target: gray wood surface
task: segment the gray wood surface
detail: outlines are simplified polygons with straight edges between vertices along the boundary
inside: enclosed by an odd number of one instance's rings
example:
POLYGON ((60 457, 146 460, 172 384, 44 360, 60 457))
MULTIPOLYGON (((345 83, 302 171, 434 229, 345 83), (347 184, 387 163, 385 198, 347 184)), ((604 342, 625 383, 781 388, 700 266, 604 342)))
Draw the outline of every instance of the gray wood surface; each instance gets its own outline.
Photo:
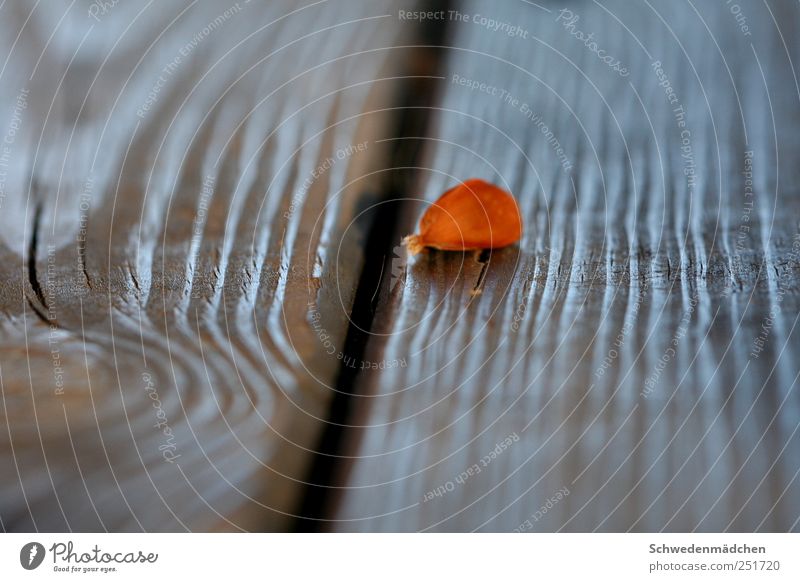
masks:
POLYGON ((565 7, 519 0, 453 2, 441 20, 418 20, 404 1, 220 2, 28 3, 8 0, 0 5, 0 529, 6 531, 122 531, 327 529, 337 531, 797 531, 800 527, 800 361, 800 208, 798 44, 800 9, 795 1, 722 3, 578 2, 565 7), (492 181, 518 196, 526 230, 520 245, 490 253, 425 253, 408 261, 398 244, 437 195, 470 176, 492 181))
POLYGON ((390 2, 241 2, 121 2, 100 11, 100 4, 0 2, 0 129, 4 142, 0 206, 0 475, 0 527, 5 530, 187 530, 287 529, 297 506, 330 402, 361 264, 368 220, 356 219, 364 206, 383 192, 384 174, 395 118, 393 113, 408 55, 390 47, 406 44, 412 28, 390 16, 390 2))
POLYGON ((432 129, 417 139, 425 151, 415 170, 416 184, 405 196, 421 200, 408 206, 394 240, 412 231, 426 205, 459 180, 477 176, 504 186, 518 197, 527 228, 520 246, 484 255, 432 252, 409 261, 390 255, 366 360, 389 364, 361 374, 329 528, 340 531, 722 531, 797 531, 800 527, 800 487, 798 277, 800 254, 797 151, 800 93, 793 64, 799 61, 797 2, 739 3, 744 22, 725 3, 571 2, 572 18, 551 3, 471 1, 457 7, 466 20, 452 20, 432 129))

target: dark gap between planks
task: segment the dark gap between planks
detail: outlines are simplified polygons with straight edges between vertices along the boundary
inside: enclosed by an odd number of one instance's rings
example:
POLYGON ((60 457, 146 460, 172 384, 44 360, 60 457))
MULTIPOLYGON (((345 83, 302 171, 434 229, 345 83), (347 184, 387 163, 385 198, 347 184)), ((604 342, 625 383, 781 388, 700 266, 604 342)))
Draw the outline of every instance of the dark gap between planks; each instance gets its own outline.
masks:
MULTIPOLYGON (((327 520, 338 493, 336 482, 340 472, 342 446, 352 418, 357 380, 361 370, 343 362, 338 373, 329 417, 316 449, 292 528, 295 532, 317 532, 326 530, 327 520)), ((364 358, 380 295, 377 291, 383 283, 387 258, 391 262, 392 250, 397 241, 397 227, 405 212, 398 212, 398 206, 407 203, 398 202, 393 204, 380 204, 367 236, 364 263, 358 284, 343 351, 355 362, 364 358)), ((401 138, 425 135, 429 125, 430 112, 428 108, 437 101, 437 79, 416 77, 404 80, 400 94, 396 98, 396 105, 402 113, 398 115, 393 136, 399 138, 392 152, 389 167, 394 168, 383 201, 388 202, 404 197, 416 176, 412 168, 421 158, 420 141, 401 138)), ((409 64, 407 74, 435 76, 439 74, 444 62, 442 49, 449 34, 449 25, 441 22, 424 22, 419 27, 417 38, 420 46, 409 64)), ((447 1, 438 1, 427 10, 447 10, 452 4, 447 1)))

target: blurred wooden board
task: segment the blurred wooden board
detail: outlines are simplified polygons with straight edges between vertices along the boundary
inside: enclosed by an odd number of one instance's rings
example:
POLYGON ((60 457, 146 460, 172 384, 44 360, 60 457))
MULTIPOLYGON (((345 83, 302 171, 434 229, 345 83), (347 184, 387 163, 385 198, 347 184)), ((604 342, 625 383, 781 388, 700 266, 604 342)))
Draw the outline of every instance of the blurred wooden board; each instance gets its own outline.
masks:
POLYGON ((342 459, 339 496, 328 526, 337 531, 783 531, 800 529, 800 421, 799 232, 798 172, 800 93, 791 62, 800 62, 798 5, 790 2, 741 4, 748 30, 723 3, 573 2, 566 13, 551 3, 471 1, 459 6, 460 17, 449 17, 450 37, 433 128, 418 139, 427 152, 418 165, 416 188, 405 195, 422 199, 406 213, 395 239, 412 231, 424 207, 460 179, 476 176, 501 184, 517 195, 528 228, 520 245, 488 256, 430 252, 403 266, 402 256, 389 256, 367 360, 380 364, 360 375, 358 409, 342 459))
POLYGON ((0 527, 5 530, 93 531, 285 529, 289 526, 330 401, 362 260, 367 220, 358 218, 363 208, 382 194, 385 165, 396 116, 393 111, 408 54, 391 47, 408 43, 409 27, 392 16, 391 2, 196 2, 120 3, 116 5, 2 3, 0 10, 0 132, 12 139, 4 153, 0 213, 0 420, 0 527))

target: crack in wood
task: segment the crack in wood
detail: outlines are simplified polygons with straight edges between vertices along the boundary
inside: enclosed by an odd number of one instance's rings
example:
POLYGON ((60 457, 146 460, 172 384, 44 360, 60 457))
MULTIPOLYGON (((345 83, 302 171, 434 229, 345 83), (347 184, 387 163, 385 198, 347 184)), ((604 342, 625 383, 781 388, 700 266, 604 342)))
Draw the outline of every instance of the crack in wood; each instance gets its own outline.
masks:
MULTIPOLYGON (((394 205, 378 203, 377 212, 366 236, 364 262, 358 283, 343 351, 346 357, 341 364, 326 426, 322 434, 306 483, 306 490, 302 496, 293 529, 297 531, 323 531, 338 497, 339 489, 336 484, 347 459, 341 456, 348 431, 353 429, 351 424, 356 397, 355 388, 361 369, 349 363, 363 361, 381 294, 377 291, 383 284, 384 262, 391 253, 394 235, 403 213, 396 210, 397 206, 405 207, 407 202, 398 202, 394 205)), ((392 182, 382 200, 386 202, 404 197, 403 192, 415 177, 416 161, 422 157, 419 148, 412 145, 407 137, 419 135, 430 123, 430 105, 436 102, 437 94, 434 73, 429 71, 428 76, 409 79, 402 87, 402 94, 397 97, 399 103, 396 130, 391 134, 399 137, 391 154, 392 182)), ((448 26, 421 26, 417 32, 421 48, 414 50, 427 52, 416 59, 409 59, 409 63, 424 63, 435 70, 443 65, 439 49, 431 49, 441 45, 448 32, 448 26)), ((450 5, 448 1, 436 1, 436 5, 444 10, 450 5)))
POLYGON ((477 262, 481 264, 481 269, 471 292, 471 296, 475 297, 481 294, 491 256, 491 249, 485 249, 477 253, 477 262))
POLYGON ((27 272, 28 276, 28 281, 36 299, 38 300, 39 304, 28 295, 26 299, 36 315, 47 325, 58 325, 56 320, 48 318, 49 306, 38 279, 36 268, 36 263, 38 248, 39 232, 41 224, 41 217, 43 209, 43 205, 40 201, 35 208, 32 223, 32 232, 28 248, 27 272))

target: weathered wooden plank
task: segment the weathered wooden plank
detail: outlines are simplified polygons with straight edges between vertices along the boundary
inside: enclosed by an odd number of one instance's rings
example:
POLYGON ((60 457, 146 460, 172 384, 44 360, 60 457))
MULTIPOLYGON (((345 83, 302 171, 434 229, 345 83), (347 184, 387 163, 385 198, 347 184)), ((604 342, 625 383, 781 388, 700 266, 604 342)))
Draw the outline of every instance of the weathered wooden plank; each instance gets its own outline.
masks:
POLYGON ((506 187, 517 195, 527 228, 520 246, 492 253, 484 263, 478 255, 430 252, 403 266, 394 258, 394 276, 385 278, 368 359, 387 368, 362 372, 349 450, 344 453, 339 502, 330 515, 336 530, 786 531, 800 528, 798 349, 800 218, 797 191, 800 94, 791 62, 798 59, 796 2, 740 5, 745 23, 723 3, 677 3, 667 8, 653 2, 576 3, 564 12, 549 3, 472 1, 447 16, 452 35, 433 132, 418 139, 426 146, 417 188, 406 195, 425 200, 408 209, 397 238, 411 231, 425 205, 459 180, 477 176, 506 187))
POLYGON ((408 54, 392 46, 406 44, 412 28, 391 17, 391 2, 242 2, 196 2, 121 3, 112 7, 13 3, 2 4, 0 115, 2 130, 16 126, 5 156, 0 213, 0 373, 2 400, 0 519, 4 530, 226 530, 287 528, 326 414, 363 258, 362 242, 370 220, 357 218, 362 207, 381 196, 390 143, 377 141, 392 136, 399 82, 408 54))

